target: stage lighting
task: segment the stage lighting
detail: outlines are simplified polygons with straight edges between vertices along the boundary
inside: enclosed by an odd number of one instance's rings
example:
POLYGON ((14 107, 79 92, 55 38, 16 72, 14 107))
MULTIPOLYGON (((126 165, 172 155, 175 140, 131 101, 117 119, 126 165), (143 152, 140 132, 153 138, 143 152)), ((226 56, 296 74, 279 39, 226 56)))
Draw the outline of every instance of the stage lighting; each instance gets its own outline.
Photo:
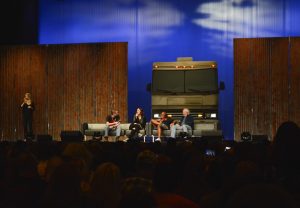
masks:
POLYGON ((160 118, 160 115, 158 114, 154 114, 153 117, 156 118, 160 118))
POLYGON ((250 142, 252 140, 252 136, 251 136, 250 132, 243 132, 241 135, 241 141, 248 142, 250 142))
POLYGON ((217 114, 215 113, 206 113, 205 116, 205 118, 209 119, 213 118, 217 118, 217 114))
POLYGON ((210 116, 212 117, 210 118, 216 118, 217 116, 217 114, 216 113, 212 113, 210 116))

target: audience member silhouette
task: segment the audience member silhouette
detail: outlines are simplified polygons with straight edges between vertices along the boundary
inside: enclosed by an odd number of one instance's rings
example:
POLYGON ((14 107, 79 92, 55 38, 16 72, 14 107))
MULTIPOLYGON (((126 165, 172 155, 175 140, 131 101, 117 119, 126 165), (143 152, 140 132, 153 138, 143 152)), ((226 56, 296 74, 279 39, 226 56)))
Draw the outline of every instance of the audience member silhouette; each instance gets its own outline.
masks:
POLYGON ((121 176, 119 168, 114 164, 112 163, 104 163, 97 168, 93 176, 91 183, 91 199, 93 200, 95 207, 108 208, 112 208, 117 207, 119 201, 121 197, 121 176))

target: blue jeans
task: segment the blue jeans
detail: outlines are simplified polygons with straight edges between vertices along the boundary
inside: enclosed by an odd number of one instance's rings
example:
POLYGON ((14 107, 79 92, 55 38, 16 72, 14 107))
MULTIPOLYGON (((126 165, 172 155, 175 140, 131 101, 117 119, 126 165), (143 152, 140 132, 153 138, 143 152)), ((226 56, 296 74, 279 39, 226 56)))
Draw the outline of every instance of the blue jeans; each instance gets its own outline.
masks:
POLYGON ((121 127, 119 124, 117 127, 111 128, 107 125, 106 124, 105 131, 105 135, 103 135, 107 137, 109 133, 109 132, 114 131, 116 131, 116 136, 120 136, 121 132, 121 127))
POLYGON ((172 126, 171 129, 171 137, 174 138, 176 137, 176 130, 179 130, 187 133, 189 133, 187 132, 192 130, 191 126, 183 124, 183 125, 176 124, 172 126))

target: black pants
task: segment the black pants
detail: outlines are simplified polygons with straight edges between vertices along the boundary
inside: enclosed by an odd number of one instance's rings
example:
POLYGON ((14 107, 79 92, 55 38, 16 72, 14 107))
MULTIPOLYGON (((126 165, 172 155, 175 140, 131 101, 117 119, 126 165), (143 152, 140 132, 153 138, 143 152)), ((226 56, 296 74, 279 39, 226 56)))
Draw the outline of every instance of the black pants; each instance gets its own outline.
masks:
POLYGON ((136 123, 132 123, 129 128, 131 131, 129 138, 133 138, 138 137, 138 134, 141 129, 142 129, 141 125, 136 123))
POLYGON ((32 138, 33 134, 32 123, 32 115, 23 115, 23 119, 24 133, 24 137, 25 139, 29 139, 32 138))

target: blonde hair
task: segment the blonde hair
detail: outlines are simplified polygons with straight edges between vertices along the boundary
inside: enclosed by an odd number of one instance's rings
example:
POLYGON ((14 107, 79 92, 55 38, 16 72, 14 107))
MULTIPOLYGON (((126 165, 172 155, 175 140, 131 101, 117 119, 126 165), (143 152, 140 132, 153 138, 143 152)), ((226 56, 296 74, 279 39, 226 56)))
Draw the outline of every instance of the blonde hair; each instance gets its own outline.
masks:
POLYGON ((25 93, 25 98, 27 96, 31 101, 31 93, 27 93, 29 92, 25 93))

